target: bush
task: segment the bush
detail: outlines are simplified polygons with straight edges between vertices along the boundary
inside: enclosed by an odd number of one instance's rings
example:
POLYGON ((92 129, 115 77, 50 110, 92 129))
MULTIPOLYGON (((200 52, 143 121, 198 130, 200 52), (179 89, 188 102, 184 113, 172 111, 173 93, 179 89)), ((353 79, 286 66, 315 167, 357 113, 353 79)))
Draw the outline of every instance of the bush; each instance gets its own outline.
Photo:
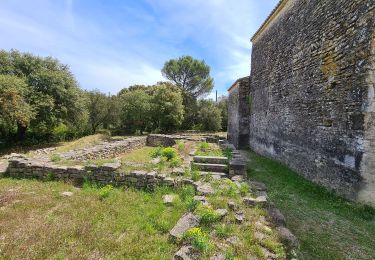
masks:
POLYGON ((177 157, 177 153, 176 149, 175 149, 172 147, 166 147, 161 150, 161 155, 167 158, 168 160, 168 161, 172 159, 177 157))
POLYGON ((60 142, 61 141, 65 141, 66 139, 66 137, 69 131, 68 127, 64 124, 62 123, 57 126, 58 127, 53 128, 52 132, 53 140, 56 141, 60 142))
POLYGON ((203 252, 208 251, 212 246, 209 239, 208 234, 202 231, 200 228, 196 227, 197 228, 192 228, 188 230, 184 233, 183 238, 184 240, 190 242, 195 249, 203 252))
POLYGON ((99 195, 101 199, 105 199, 105 198, 109 197, 110 193, 112 192, 113 188, 111 185, 107 185, 105 186, 101 188, 100 187, 99 194, 99 195))
POLYGON ((218 213, 215 212, 215 210, 207 206, 200 204, 195 211, 195 212, 200 218, 200 222, 204 225, 209 225, 214 223, 218 221, 219 220, 219 216, 218 213))
POLYGON ((151 152, 151 157, 154 158, 161 156, 161 152, 163 149, 164 148, 160 146, 156 148, 151 152))
POLYGON ((224 156, 228 158, 228 160, 231 160, 233 156, 232 153, 233 150, 230 148, 225 148, 223 151, 224 156))

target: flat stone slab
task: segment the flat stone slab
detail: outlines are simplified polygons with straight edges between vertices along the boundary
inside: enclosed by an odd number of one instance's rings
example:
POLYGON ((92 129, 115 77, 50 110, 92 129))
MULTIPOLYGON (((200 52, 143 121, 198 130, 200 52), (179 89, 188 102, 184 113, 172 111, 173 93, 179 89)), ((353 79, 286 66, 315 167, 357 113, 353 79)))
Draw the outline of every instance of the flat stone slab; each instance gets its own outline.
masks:
POLYGON ((227 174, 226 173, 218 172, 200 172, 200 175, 203 176, 211 176, 215 179, 217 179, 226 178, 227 176, 227 174))
POLYGON ((265 184, 261 182, 254 181, 250 181, 249 183, 251 188, 256 191, 267 191, 267 188, 265 184))
POLYGON ((220 218, 224 218, 228 213, 228 210, 226 209, 216 209, 215 211, 218 215, 220 218))
POLYGON ((206 197, 204 196, 194 196, 193 199, 194 200, 202 203, 203 205, 208 206, 209 204, 206 197))
POLYGON ((199 163, 217 164, 226 164, 228 162, 228 158, 226 157, 207 156, 194 156, 193 159, 194 162, 199 163))
POLYGON ((194 183, 197 192, 202 195, 206 195, 213 194, 214 192, 213 188, 212 187, 209 183, 195 182, 197 183, 194 183))
POLYGON ((261 206, 265 206, 267 203, 267 198, 264 196, 260 196, 256 198, 249 197, 245 197, 243 200, 244 204, 248 206, 257 206, 257 205, 261 206))
POLYGON ((65 191, 66 192, 62 192, 61 195, 65 197, 70 197, 74 195, 74 193, 73 192, 65 191))
POLYGON ((226 173, 228 169, 228 166, 224 164, 218 164, 200 163, 192 163, 192 165, 198 169, 198 170, 208 172, 219 172, 226 173))
POLYGON ((176 197, 175 195, 167 194, 169 195, 165 195, 161 198, 163 199, 163 203, 169 205, 173 204, 174 200, 175 202, 176 197))
POLYGON ((199 221, 198 217, 193 214, 194 213, 189 212, 189 213, 184 214, 178 221, 171 231, 170 230, 170 235, 175 238, 180 239, 181 239, 183 235, 188 229, 196 227, 199 225, 199 221))
POLYGON ((173 260, 192 260, 199 259, 199 256, 197 252, 195 252, 192 246, 183 246, 178 250, 173 257, 173 260))

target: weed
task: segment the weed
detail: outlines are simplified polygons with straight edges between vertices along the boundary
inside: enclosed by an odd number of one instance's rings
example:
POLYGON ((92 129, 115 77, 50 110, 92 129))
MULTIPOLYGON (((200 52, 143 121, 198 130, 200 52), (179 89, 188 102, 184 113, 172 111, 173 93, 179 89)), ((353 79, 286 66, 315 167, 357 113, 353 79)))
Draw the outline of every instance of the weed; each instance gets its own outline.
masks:
POLYGON ((233 232, 233 227, 231 225, 227 224, 220 224, 216 226, 216 235, 220 238, 228 238, 233 232))
POLYGON ((184 151, 185 147, 185 143, 180 141, 178 141, 177 144, 178 151, 180 152, 184 151))
POLYGON ((163 147, 160 146, 156 148, 150 152, 151 157, 154 158, 161 156, 161 152, 163 148, 163 147))
POLYGON ((209 144, 206 142, 201 142, 199 145, 199 149, 202 151, 207 151, 209 148, 209 144))
POLYGON ((58 154, 53 154, 50 158, 51 161, 54 162, 58 162, 62 160, 61 156, 58 154))
POLYGON ((241 185, 239 189, 241 195, 244 196, 250 191, 250 187, 249 186, 247 183, 241 183, 241 185))
POLYGON ((207 233, 203 232, 200 228, 196 227, 197 228, 192 228, 188 230, 184 233, 183 238, 185 241, 189 241, 195 249, 200 251, 202 252, 206 252, 213 247, 209 239, 209 237, 207 233))
POLYGON ((192 170, 191 173, 191 177, 193 181, 197 181, 199 180, 201 176, 199 171, 195 170, 192 170))
POLYGON ((227 149, 226 147, 223 151, 223 155, 229 159, 227 160, 231 160, 233 156, 232 154, 233 150, 232 149, 227 147, 227 149))
POLYGON ((212 224, 218 221, 219 220, 219 216, 218 213, 215 212, 215 210, 207 206, 200 204, 199 204, 195 211, 196 214, 200 217, 200 221, 202 224, 207 226, 212 224))
POLYGON ((114 188, 110 185, 107 185, 105 186, 101 188, 100 187, 99 194, 100 198, 103 199, 108 198, 111 193, 113 189, 114 188))

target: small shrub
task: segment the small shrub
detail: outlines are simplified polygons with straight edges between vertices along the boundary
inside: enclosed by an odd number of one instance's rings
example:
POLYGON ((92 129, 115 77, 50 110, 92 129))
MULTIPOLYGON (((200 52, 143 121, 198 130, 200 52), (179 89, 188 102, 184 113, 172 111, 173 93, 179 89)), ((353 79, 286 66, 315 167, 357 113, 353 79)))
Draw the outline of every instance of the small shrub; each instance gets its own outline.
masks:
POLYGON ((177 157, 177 152, 175 148, 171 147, 166 147, 161 150, 161 155, 165 157, 167 157, 168 161, 172 159, 177 157))
POLYGON ((105 136, 111 136, 111 131, 107 129, 100 129, 96 131, 96 134, 101 134, 105 136))
POLYGON ((61 156, 58 154, 53 154, 50 158, 51 161, 54 162, 58 162, 62 160, 61 156))
POLYGON ((101 199, 105 199, 105 198, 109 197, 110 193, 112 192, 113 188, 111 185, 107 185, 105 186, 101 188, 100 187, 99 194, 99 195, 101 199))
POLYGON ((195 212, 200 218, 201 223, 204 225, 209 225, 214 223, 218 221, 219 220, 219 216, 215 211, 215 210, 207 206, 200 204, 195 211, 195 212))
POLYGON ((202 151, 207 151, 209 148, 209 144, 206 142, 201 142, 199 145, 199 149, 202 151))
POLYGON ((151 157, 154 158, 161 156, 161 152, 163 148, 164 147, 160 147, 160 146, 156 148, 151 152, 151 157))
POLYGON ((178 167, 182 165, 182 161, 178 156, 170 160, 170 166, 176 168, 174 167, 178 167))
POLYGON ((184 240, 190 242, 195 249, 199 251, 204 252, 208 251, 212 246, 209 239, 208 234, 202 231, 200 228, 196 227, 197 228, 192 228, 188 230, 184 233, 183 238, 184 240))

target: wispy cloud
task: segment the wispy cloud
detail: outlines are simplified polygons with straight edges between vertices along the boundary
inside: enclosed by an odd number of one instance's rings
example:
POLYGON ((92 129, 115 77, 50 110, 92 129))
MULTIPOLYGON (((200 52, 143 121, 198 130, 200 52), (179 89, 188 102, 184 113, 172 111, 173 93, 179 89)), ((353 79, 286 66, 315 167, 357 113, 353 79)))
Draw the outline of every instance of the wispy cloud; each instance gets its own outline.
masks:
POLYGON ((163 79, 160 70, 165 60, 185 54, 190 54, 199 59, 204 59, 212 67, 212 71, 219 94, 224 94, 227 87, 237 78, 249 74, 250 68, 250 38, 278 0, 272 0, 265 3, 253 0, 239 0, 230 2, 222 0, 157 0, 99 1, 83 1, 67 0, 63 1, 43 0, 27 1, 26 0, 0 1, 0 33, 2 37, 0 48, 7 49, 14 48, 40 55, 51 55, 70 65, 82 87, 89 89, 98 88, 105 92, 115 93, 123 87, 133 84, 151 84, 163 79))

